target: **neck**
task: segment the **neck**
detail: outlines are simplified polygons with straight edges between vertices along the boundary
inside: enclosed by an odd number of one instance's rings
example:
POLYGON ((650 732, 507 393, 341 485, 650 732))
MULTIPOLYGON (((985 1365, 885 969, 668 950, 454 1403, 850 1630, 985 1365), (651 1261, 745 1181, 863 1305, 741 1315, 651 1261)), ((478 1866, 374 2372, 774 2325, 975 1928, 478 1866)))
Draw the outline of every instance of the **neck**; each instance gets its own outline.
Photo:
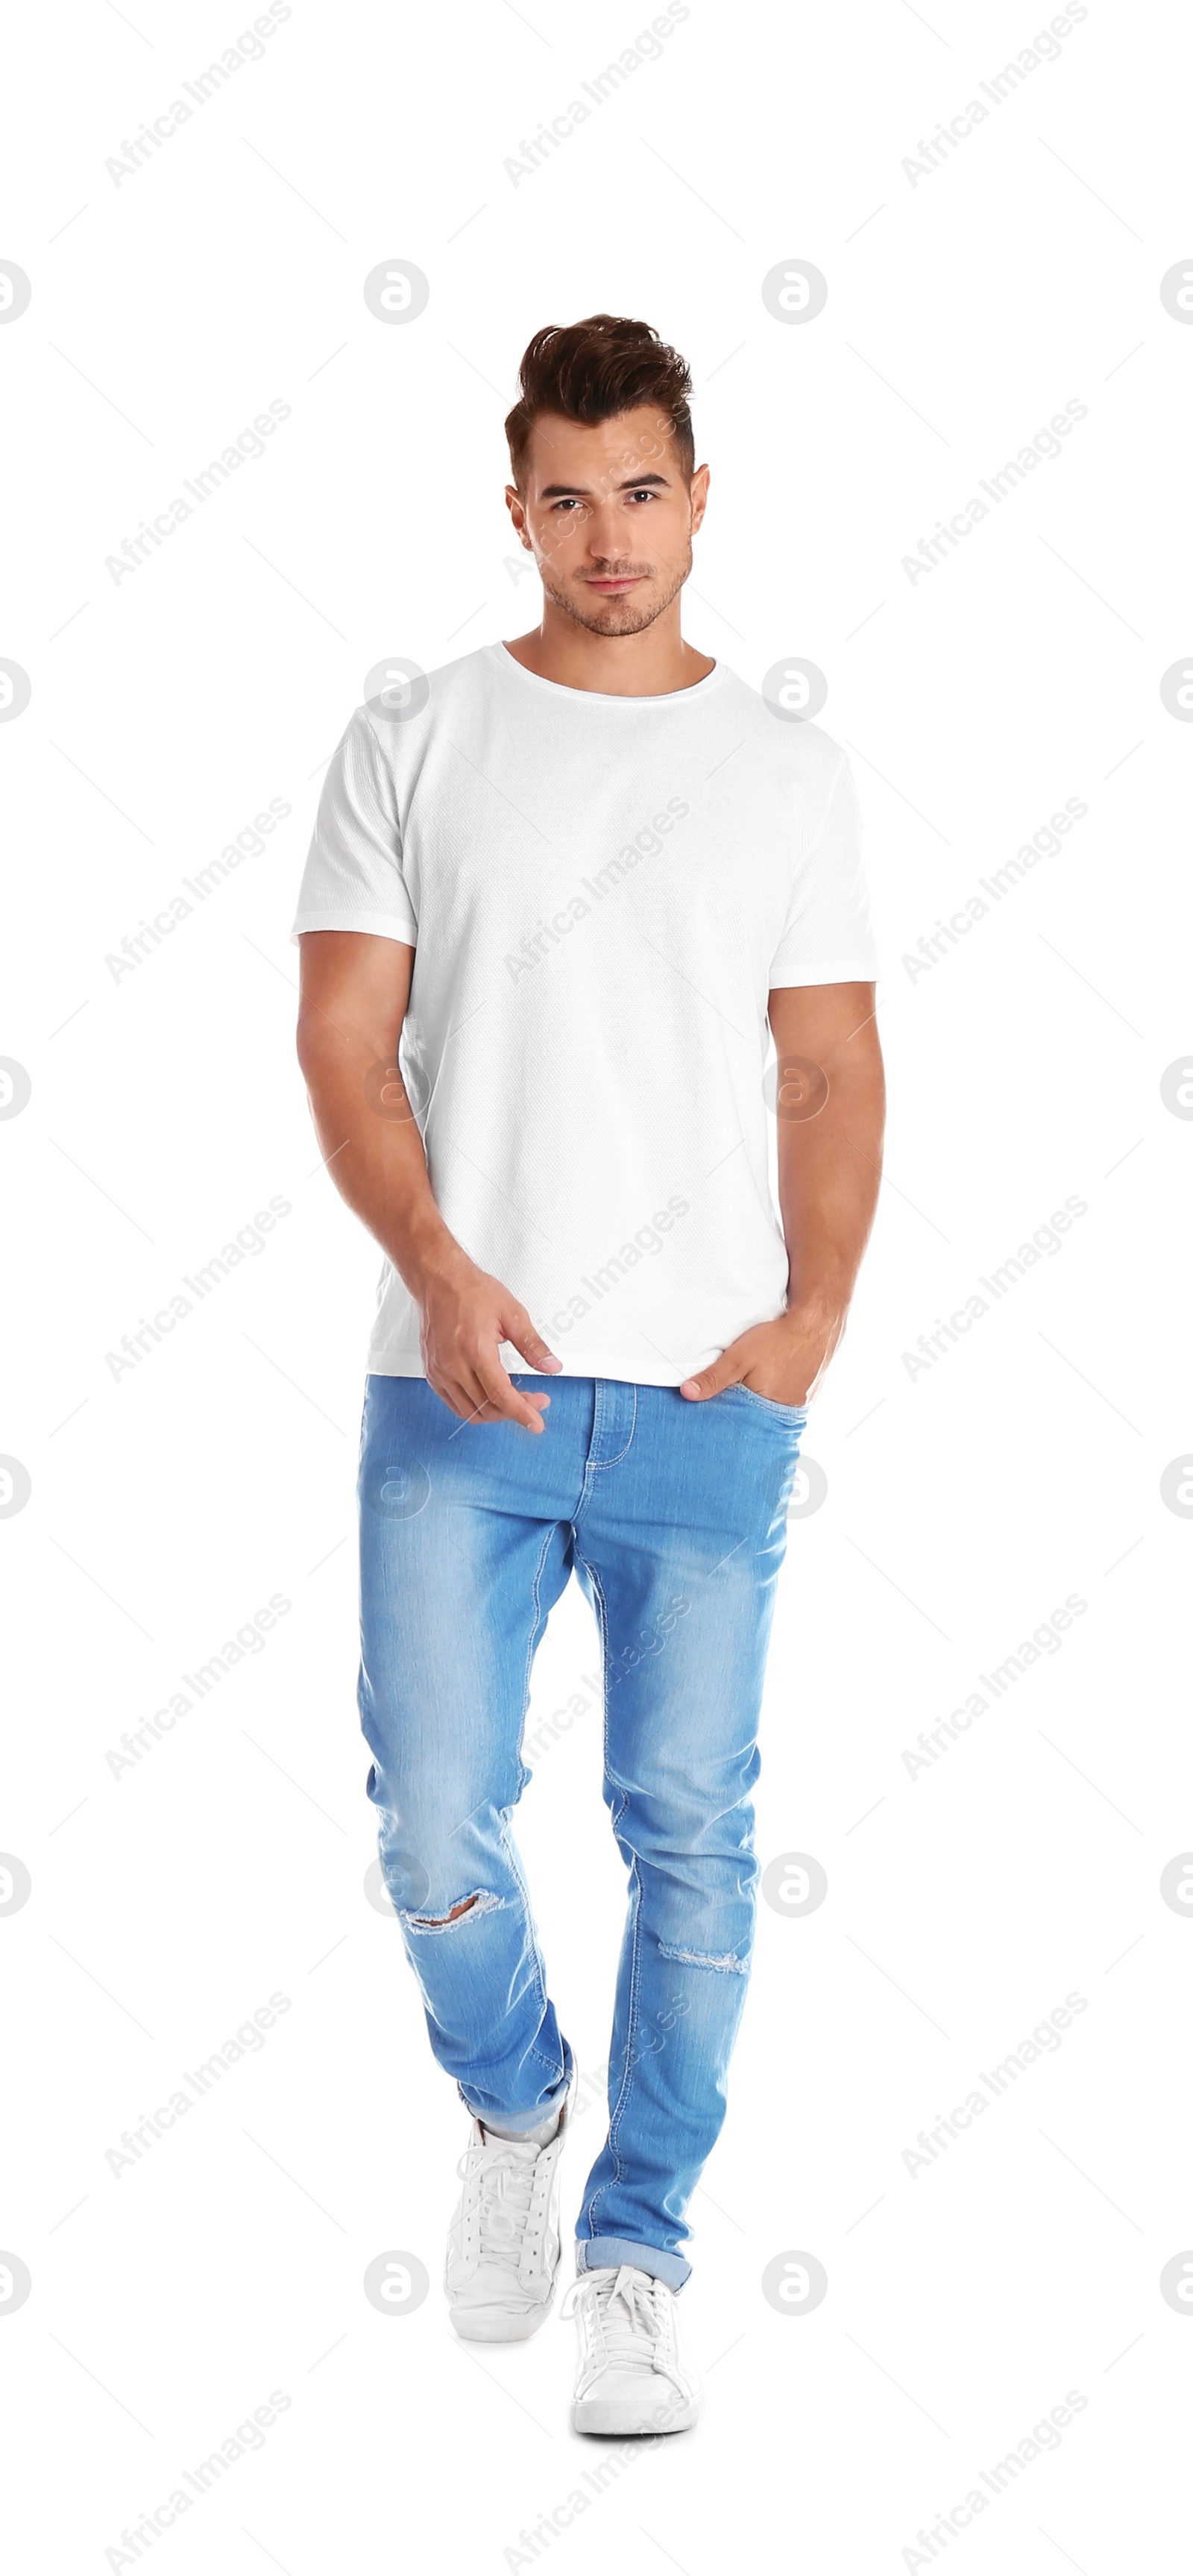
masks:
POLYGON ((578 624, 549 599, 545 599, 542 624, 504 647, 523 668, 563 686, 610 695, 643 696, 670 694, 694 685, 713 671, 715 660, 684 641, 680 629, 678 597, 647 627, 632 635, 600 634, 578 624))

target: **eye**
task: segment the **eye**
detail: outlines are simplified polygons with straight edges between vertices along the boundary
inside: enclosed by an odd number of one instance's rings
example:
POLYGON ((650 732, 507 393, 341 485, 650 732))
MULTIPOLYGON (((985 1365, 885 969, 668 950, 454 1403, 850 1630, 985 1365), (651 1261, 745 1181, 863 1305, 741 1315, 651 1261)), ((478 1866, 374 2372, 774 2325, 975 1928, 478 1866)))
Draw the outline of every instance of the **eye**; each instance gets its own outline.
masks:
POLYGON ((639 487, 629 496, 635 500, 653 501, 658 497, 649 487, 639 487))

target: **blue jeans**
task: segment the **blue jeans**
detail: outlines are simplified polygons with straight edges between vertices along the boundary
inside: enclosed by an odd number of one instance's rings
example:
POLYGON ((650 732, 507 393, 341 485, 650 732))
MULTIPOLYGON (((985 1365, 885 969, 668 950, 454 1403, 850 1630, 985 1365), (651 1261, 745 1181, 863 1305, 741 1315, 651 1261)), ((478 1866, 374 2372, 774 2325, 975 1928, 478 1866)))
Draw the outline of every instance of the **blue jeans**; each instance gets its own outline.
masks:
POLYGON ((432 2048, 472 2113, 511 2131, 540 2124, 572 2080, 572 2053, 560 2031, 509 1819, 530 1775, 520 1752, 535 1649, 574 1568, 599 1624, 604 1681, 604 1795, 630 1883, 609 2063, 609 2132, 586 2183, 578 2228, 579 2268, 633 2263, 677 2290, 687 2278, 685 2209, 723 2122, 727 2067, 740 2021, 751 1957, 757 1870, 752 1844, 757 1722, 789 1496, 805 1414, 737 1386, 697 1404, 670 1387, 524 1374, 514 1381, 552 1396, 541 1437, 508 1423, 463 1426, 422 1378, 369 1376, 361 1443, 362 1651, 359 1704, 372 1759, 367 1791, 379 1811, 381 1865, 425 2007, 432 2048))

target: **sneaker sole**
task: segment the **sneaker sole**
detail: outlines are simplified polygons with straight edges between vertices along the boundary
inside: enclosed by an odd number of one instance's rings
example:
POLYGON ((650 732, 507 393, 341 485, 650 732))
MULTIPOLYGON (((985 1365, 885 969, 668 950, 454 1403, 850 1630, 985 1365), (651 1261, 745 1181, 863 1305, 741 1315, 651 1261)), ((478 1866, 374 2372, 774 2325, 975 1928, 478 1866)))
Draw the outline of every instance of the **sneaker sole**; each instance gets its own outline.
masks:
POLYGON ((698 2398, 677 2409, 661 2407, 654 2410, 635 2408, 613 2401, 573 2401, 570 2410, 570 2424, 573 2431, 601 2436, 650 2438, 690 2429, 697 2421, 699 2405, 698 2398))
POLYGON ((502 2343, 528 2339, 545 2323, 551 2312, 551 2302, 527 2314, 503 2314, 498 2311, 449 2310, 450 2321, 457 2336, 463 2341, 483 2343, 502 2343))

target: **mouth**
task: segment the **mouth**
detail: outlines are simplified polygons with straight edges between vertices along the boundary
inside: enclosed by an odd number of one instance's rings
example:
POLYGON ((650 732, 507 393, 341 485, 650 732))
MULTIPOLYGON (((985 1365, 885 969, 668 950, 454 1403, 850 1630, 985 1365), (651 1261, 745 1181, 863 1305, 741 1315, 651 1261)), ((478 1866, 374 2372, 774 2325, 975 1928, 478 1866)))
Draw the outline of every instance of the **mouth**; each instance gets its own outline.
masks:
POLYGON ((615 577, 586 577, 587 586, 601 592, 611 594, 620 594, 637 585, 646 576, 619 576, 615 577))

